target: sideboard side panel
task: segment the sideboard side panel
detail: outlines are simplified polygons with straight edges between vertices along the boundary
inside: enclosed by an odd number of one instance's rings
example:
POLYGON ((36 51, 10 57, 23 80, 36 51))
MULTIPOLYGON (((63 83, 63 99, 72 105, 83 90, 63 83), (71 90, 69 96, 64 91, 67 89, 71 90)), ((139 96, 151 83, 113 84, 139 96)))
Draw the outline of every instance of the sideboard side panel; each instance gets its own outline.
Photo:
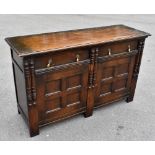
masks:
POLYGON ((25 84, 25 80, 23 68, 23 62, 22 64, 23 59, 17 56, 17 55, 11 48, 12 64, 13 70, 14 80, 16 95, 17 102, 18 112, 23 114, 24 117, 27 121, 28 116, 28 112, 27 101, 25 88, 26 88, 25 84))

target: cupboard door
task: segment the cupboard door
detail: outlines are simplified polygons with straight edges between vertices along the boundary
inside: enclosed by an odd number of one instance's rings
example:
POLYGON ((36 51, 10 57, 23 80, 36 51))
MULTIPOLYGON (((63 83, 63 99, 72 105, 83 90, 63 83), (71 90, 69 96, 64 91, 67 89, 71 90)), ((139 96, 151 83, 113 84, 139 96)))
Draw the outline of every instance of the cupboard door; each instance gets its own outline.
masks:
POLYGON ((49 70, 39 71, 36 72, 37 82, 37 87, 38 85, 37 92, 37 102, 39 110, 40 116, 39 115, 40 120, 40 124, 42 124, 55 121, 78 113, 85 112, 86 106, 87 94, 88 72, 88 66, 89 62, 87 61, 83 61, 75 63, 62 65, 63 66, 58 66, 54 67, 49 70))
POLYGON ((95 102, 95 107, 113 102, 126 97, 129 95, 131 79, 132 77, 136 51, 134 52, 135 51, 132 52, 127 54, 116 57, 109 57, 108 59, 104 59, 98 62, 97 69, 97 82, 95 102))

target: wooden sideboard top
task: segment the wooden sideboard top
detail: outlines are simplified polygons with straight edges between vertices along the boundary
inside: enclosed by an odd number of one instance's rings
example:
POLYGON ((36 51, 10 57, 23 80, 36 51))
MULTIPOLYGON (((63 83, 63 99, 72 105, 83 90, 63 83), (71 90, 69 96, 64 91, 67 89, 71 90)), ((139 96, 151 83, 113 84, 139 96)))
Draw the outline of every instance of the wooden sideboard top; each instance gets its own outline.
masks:
POLYGON ((10 46, 10 47, 16 51, 19 56, 26 56, 35 54, 39 53, 52 52, 60 50, 73 48, 78 47, 95 45, 103 43, 118 41, 125 40, 133 38, 147 37, 151 35, 150 34, 142 31, 137 30, 133 28, 123 25, 111 25, 113 26, 101 27, 92 28, 73 30, 47 33, 30 35, 23 36, 19 36, 7 38, 5 39, 10 46))

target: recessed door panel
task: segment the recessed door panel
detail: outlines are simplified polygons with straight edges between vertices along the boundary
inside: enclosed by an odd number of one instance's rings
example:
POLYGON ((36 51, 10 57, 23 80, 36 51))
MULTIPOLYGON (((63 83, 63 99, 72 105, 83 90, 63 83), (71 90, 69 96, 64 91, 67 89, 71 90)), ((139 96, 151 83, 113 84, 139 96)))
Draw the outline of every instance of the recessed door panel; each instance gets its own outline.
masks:
POLYGON ((134 58, 136 56, 128 56, 130 57, 125 57, 114 59, 109 60, 99 63, 98 62, 97 71, 97 85, 96 89, 95 106, 100 106, 98 105, 106 104, 110 102, 114 101, 122 97, 124 97, 128 95, 129 91, 129 85, 131 81, 131 78, 133 70, 134 58))
POLYGON ((88 73, 88 63, 83 64, 79 62, 77 65, 71 66, 73 67, 68 66, 65 68, 60 68, 39 76, 38 77, 38 84, 40 79, 42 84, 41 85, 42 88, 39 87, 37 91, 39 95, 38 98, 41 96, 43 98, 42 101, 41 105, 42 109, 38 109, 40 110, 42 114, 40 117, 40 121, 43 123, 50 121, 54 121, 66 116, 66 117, 77 113, 81 111, 85 111, 86 106, 87 94, 88 73), (40 91, 40 89, 45 91, 40 91))

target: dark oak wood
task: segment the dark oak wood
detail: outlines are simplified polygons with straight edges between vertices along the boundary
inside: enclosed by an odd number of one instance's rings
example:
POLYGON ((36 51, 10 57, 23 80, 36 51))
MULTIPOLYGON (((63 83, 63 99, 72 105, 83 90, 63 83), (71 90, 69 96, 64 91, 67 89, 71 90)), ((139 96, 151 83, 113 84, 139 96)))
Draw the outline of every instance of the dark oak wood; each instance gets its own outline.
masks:
POLYGON ((141 31, 140 31, 124 25, 115 25, 111 26, 105 27, 92 28, 76 30, 66 31, 61 32, 47 33, 34 35, 20 36, 8 38, 6 38, 6 40, 11 47, 17 52, 19 56, 26 56, 41 53, 52 52, 67 49, 81 47, 86 46, 97 45, 97 44, 113 42, 118 41, 131 39, 150 36, 149 35, 151 34, 141 31))
POLYGON ((120 100, 126 99, 127 103, 133 100, 138 77, 145 40, 151 34, 141 31, 122 25, 115 25, 113 26, 66 31, 23 36, 6 38, 7 43, 10 45, 11 49, 12 63, 18 111, 24 118, 29 126, 30 136, 34 136, 39 134, 39 128, 48 124, 68 118, 78 114, 83 113, 86 118, 92 115, 95 108, 120 100))

